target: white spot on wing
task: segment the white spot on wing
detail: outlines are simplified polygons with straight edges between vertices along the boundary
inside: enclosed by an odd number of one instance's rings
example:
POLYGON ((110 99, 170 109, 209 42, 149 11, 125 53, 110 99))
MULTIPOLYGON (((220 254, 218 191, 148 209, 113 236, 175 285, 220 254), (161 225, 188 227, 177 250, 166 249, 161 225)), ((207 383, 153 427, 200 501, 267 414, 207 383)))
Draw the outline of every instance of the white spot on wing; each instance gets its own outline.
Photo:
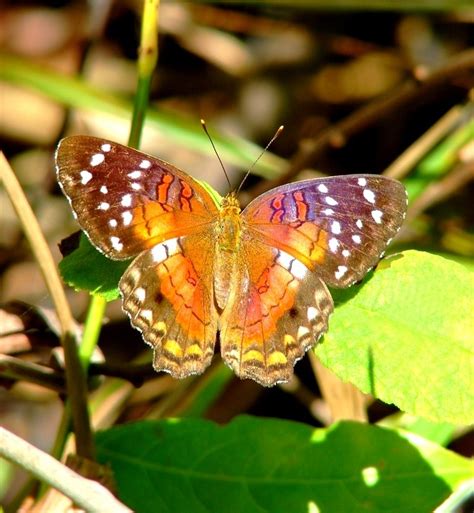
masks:
POLYGON ((286 253, 282 251, 280 251, 277 258, 276 262, 282 266, 284 268, 288 270, 290 269, 291 263, 293 259, 291 256, 286 253))
POLYGON ((149 168, 151 166, 151 162, 148 160, 144 159, 144 161, 143 159, 139 165, 140 168, 145 169, 149 168))
POLYGON ((353 234, 352 239, 356 244, 360 244, 361 242, 361 237, 358 235, 354 235, 353 234))
POLYGON ((153 321, 153 313, 151 310, 147 309, 143 309, 139 311, 139 316, 141 317, 150 323, 153 321))
POLYGON ((330 208, 327 208, 323 210, 323 212, 325 215, 332 216, 334 214, 334 210, 330 208))
POLYGON ((301 280, 305 277, 307 272, 307 268, 300 262, 292 257, 284 251, 280 251, 277 258, 277 263, 290 272, 297 279, 301 280))
POLYGON ((151 252, 152 258, 155 263, 161 263, 169 257, 180 252, 180 249, 177 240, 179 239, 175 238, 167 241, 163 243, 158 244, 152 248, 151 252))
POLYGON ((123 245, 118 237, 114 236, 110 237, 110 239, 112 246, 115 250, 120 251, 123 249, 123 245))
POLYGON ((338 202, 333 198, 329 196, 326 196, 325 198, 325 202, 329 205, 334 206, 338 205, 338 202))
POLYGON ((364 187, 367 185, 367 180, 364 178, 359 178, 358 181, 358 185, 364 187))
POLYGON ((109 152, 111 149, 111 145, 108 143, 104 143, 103 145, 102 143, 101 150, 105 152, 109 152))
POLYGON ((342 255, 347 258, 348 257, 351 255, 350 251, 346 249, 345 248, 342 252, 342 255))
POLYGON ((310 329, 305 326, 299 326, 297 332, 297 339, 300 339, 307 336, 307 335, 311 333, 310 330, 310 329))
POLYGON ((383 212, 379 210, 374 210, 370 213, 377 224, 381 224, 382 222, 382 218, 383 212))
POLYGON ((335 275, 336 279, 340 279, 345 275, 348 270, 349 269, 345 266, 340 265, 339 267, 338 265, 338 269, 335 273, 335 275))
POLYGON ((356 226, 360 229, 362 229, 363 225, 363 223, 361 219, 357 219, 356 224, 356 226))
POLYGON ((132 203, 132 198, 131 194, 127 194, 123 196, 121 201, 121 205, 125 207, 130 207, 132 203))
POLYGON ((323 184, 321 184, 317 186, 318 190, 322 193, 326 193, 328 192, 328 188, 323 184))
POLYGON ((100 192, 103 194, 107 194, 108 192, 108 188, 104 185, 100 187, 100 192))
POLYGON ((319 313, 316 307, 310 306, 307 310, 307 317, 309 322, 311 322, 315 321, 319 314, 319 313))
POLYGON ((81 178, 81 182, 84 186, 85 185, 93 178, 93 174, 86 170, 82 170, 80 173, 81 178))
POLYGON ((178 238, 174 238, 167 241, 163 243, 166 247, 170 256, 178 253, 181 251, 178 245, 178 238))
POLYGON ((110 208, 110 204, 106 202, 101 202, 98 207, 99 210, 103 210, 105 211, 109 209, 110 208))
POLYGON ((139 183, 135 182, 134 181, 131 185, 131 188, 135 190, 139 190, 141 189, 141 185, 139 183))
POLYGON ((142 174, 143 173, 139 170, 136 170, 131 172, 126 175, 130 178, 135 179, 140 178, 140 177, 142 174))
POLYGON ((373 191, 369 189, 364 189, 363 191, 363 195, 366 200, 370 203, 374 204, 375 202, 375 195, 373 191))
POLYGON ((98 153, 93 155, 90 162, 91 166, 96 166, 102 163, 105 159, 105 158, 104 154, 100 153, 98 153))
POLYGON ((340 243, 339 244, 339 240, 333 237, 334 238, 329 239, 329 247, 332 253, 336 253, 340 243))
POLYGON ((167 259, 167 256, 165 248, 163 244, 159 244, 155 246, 154 246, 151 251, 152 258, 155 263, 160 263, 167 259))
POLYGON ((295 259, 294 259, 292 263, 290 271, 294 277, 295 277, 300 280, 303 280, 306 275, 307 271, 307 269, 302 263, 295 259))
POLYGON ((337 234, 336 235, 341 233, 341 224, 337 221, 333 221, 331 225, 331 230, 333 234, 337 234))
POLYGON ((118 223, 116 219, 110 219, 109 221, 109 225, 113 228, 117 227, 118 223))
POLYGON ((121 214, 123 219, 123 224, 126 226, 130 225, 130 224, 133 219, 133 215, 130 211, 126 211, 121 214))
POLYGON ((134 290, 134 294, 140 302, 143 302, 145 300, 146 296, 146 292, 144 288, 140 287, 139 287, 134 290))

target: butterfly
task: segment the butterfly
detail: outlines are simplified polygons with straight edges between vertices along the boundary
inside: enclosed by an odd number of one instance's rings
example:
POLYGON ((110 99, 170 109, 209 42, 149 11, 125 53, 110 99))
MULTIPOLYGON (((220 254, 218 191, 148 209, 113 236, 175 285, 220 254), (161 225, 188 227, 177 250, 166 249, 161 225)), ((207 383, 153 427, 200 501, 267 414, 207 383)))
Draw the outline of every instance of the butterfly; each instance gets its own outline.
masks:
POLYGON ((328 330, 328 319, 335 306, 327 286, 342 288, 359 281, 377 263, 383 252, 401 226, 406 213, 407 199, 405 188, 398 181, 377 175, 352 175, 304 180, 277 187, 259 196, 242 211, 235 193, 229 193, 217 204, 206 189, 190 176, 167 162, 114 142, 89 136, 71 136, 60 141, 56 154, 57 177, 79 224, 95 247, 112 260, 134 259, 118 282, 124 310, 154 352, 153 368, 179 378, 202 373, 212 360, 218 331, 222 358, 240 378, 250 378, 265 386, 287 381, 292 377, 294 364, 328 330))

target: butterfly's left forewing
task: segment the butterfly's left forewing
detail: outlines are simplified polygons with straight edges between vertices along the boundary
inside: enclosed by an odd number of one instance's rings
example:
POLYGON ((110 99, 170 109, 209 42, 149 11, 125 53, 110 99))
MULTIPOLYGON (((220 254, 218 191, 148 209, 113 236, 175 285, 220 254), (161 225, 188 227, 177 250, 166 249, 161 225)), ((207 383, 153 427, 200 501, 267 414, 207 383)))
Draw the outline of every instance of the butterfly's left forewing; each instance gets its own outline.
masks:
POLYGON ((194 232, 211 222, 217 211, 217 207, 205 189, 188 175, 164 161, 111 141, 88 136, 72 136, 61 140, 56 153, 56 163, 58 180, 71 205, 78 222, 96 248, 112 259, 126 259, 136 255, 142 251, 166 240, 194 232))

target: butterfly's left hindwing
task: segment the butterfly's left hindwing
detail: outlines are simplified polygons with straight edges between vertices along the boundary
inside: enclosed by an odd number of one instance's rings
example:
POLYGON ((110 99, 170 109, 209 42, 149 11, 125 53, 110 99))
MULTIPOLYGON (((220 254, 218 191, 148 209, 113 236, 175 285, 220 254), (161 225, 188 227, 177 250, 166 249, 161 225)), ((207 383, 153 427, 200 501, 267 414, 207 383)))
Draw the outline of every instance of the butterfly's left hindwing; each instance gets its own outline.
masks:
POLYGON ((213 300, 213 292, 212 271, 214 259, 214 246, 211 233, 206 230, 192 235, 168 240, 144 252, 135 259, 121 278, 119 286, 123 300, 123 307, 129 316, 132 324, 142 332, 144 340, 154 348, 154 368, 158 371, 166 371, 178 379, 203 372, 210 363, 213 355, 217 329, 217 314, 213 300))
POLYGON ((345 287, 359 280, 378 262, 387 246, 398 231, 404 219, 406 210, 406 191, 402 184, 394 180, 376 175, 348 175, 301 181, 275 188, 263 194, 250 203, 242 214, 254 237, 287 252, 315 271, 326 284, 335 287, 345 287))
POLYGON ((211 222, 217 211, 217 207, 205 189, 188 175, 168 163, 117 143, 89 136, 72 136, 61 140, 56 153, 56 163, 58 180, 71 205, 78 222, 96 248, 112 259, 127 259, 165 240, 194 232, 205 224, 211 222))

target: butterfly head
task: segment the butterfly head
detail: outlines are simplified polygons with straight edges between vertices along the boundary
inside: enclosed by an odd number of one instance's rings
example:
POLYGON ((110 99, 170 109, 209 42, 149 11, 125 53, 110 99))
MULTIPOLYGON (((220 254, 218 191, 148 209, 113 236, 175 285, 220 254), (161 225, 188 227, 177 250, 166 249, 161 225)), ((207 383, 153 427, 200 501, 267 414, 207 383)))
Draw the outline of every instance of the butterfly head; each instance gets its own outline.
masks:
POLYGON ((240 215, 241 209, 239 201, 235 192, 233 191, 228 194, 222 199, 221 204, 221 217, 230 216, 236 216, 240 215))

